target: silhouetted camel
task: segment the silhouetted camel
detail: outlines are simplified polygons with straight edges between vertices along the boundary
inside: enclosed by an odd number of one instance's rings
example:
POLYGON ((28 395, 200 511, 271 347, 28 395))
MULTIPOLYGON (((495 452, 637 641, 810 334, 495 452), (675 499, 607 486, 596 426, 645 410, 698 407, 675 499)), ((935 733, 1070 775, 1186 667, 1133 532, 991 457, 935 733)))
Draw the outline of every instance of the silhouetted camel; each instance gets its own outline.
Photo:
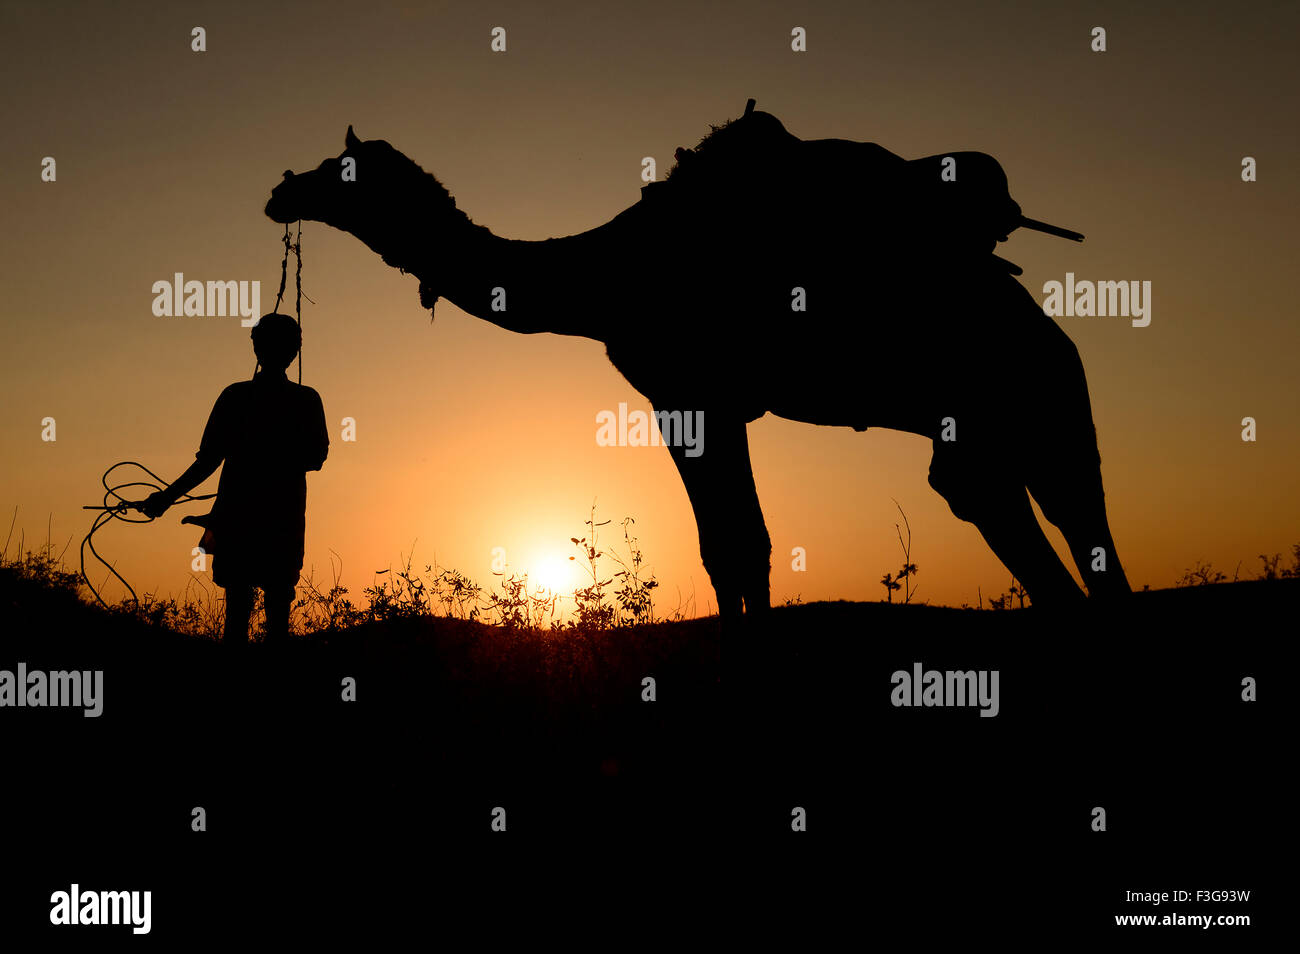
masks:
POLYGON ((1107 525, 1095 432, 1082 363, 1074 345, 1008 271, 1020 271, 990 252, 1022 220, 996 161, 977 153, 956 153, 956 182, 940 182, 940 157, 907 162, 874 144, 837 140, 799 141, 768 113, 747 111, 745 117, 716 128, 695 150, 681 150, 667 180, 644 187, 641 201, 586 233, 540 241, 506 240, 471 222, 440 183, 384 140, 360 141, 348 127, 343 154, 302 175, 286 171, 264 210, 274 221, 315 220, 352 233, 392 266, 416 275, 425 308, 443 296, 467 312, 513 332, 573 335, 602 341, 614 366, 658 409, 704 412, 704 453, 669 446, 697 517, 702 558, 725 616, 769 607, 770 544, 751 471, 746 425, 767 413, 813 424, 892 428, 931 437, 935 445, 929 480, 959 518, 972 522, 1037 604, 1064 603, 1084 596, 1038 526, 1026 489, 1063 534, 1092 595, 1130 591, 1107 525), (345 179, 343 159, 355 159, 355 180, 345 179), (793 311, 799 288, 807 311, 793 311))

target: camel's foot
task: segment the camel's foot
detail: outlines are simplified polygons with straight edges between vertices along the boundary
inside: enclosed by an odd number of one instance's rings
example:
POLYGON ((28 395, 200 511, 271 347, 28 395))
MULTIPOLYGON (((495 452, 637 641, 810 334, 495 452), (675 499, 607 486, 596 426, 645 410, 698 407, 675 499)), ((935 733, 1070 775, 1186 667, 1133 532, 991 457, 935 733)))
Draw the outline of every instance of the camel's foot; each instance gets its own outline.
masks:
POLYGON ((743 618, 743 597, 739 591, 730 592, 722 591, 716 591, 718 602, 718 614, 725 621, 743 618))
POLYGON ((1063 583, 1049 586, 1032 586, 1022 580, 1022 584, 1033 606, 1041 608, 1066 610, 1079 608, 1087 605, 1087 594, 1075 584, 1071 577, 1067 585, 1063 583))
POLYGON ((1089 597, 1095 601, 1107 602, 1112 600, 1119 601, 1131 595, 1132 589, 1124 571, 1121 567, 1116 566, 1107 570, 1089 573, 1085 578, 1089 597))

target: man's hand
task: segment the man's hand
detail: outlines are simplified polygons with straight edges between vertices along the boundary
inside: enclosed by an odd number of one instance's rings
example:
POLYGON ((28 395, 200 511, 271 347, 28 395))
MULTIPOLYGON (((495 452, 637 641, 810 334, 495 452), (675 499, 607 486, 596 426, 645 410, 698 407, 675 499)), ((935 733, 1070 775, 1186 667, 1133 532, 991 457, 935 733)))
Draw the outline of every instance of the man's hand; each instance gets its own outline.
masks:
POLYGON ((166 491, 157 491, 138 504, 138 508, 140 512, 151 518, 159 517, 172 505, 173 501, 166 491))

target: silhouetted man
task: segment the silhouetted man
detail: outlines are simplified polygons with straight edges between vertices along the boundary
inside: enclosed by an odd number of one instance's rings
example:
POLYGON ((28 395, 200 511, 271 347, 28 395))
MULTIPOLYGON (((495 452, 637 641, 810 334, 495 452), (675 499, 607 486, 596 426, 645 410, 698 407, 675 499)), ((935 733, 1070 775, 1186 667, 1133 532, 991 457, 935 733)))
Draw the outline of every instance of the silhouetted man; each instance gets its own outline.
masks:
POLYGON ((274 313, 263 316, 250 334, 259 366, 252 380, 229 385, 218 398, 208 420, 194 464, 168 488, 150 495, 140 507, 148 516, 159 516, 178 499, 208 478, 225 461, 211 514, 196 521, 205 527, 204 548, 213 555, 213 580, 226 590, 225 644, 246 645, 256 586, 264 591, 267 643, 281 643, 287 635, 288 619, 304 557, 306 471, 320 470, 327 456, 329 443, 322 401, 314 389, 288 381, 285 371, 300 349, 301 333, 295 320, 287 316, 274 313))

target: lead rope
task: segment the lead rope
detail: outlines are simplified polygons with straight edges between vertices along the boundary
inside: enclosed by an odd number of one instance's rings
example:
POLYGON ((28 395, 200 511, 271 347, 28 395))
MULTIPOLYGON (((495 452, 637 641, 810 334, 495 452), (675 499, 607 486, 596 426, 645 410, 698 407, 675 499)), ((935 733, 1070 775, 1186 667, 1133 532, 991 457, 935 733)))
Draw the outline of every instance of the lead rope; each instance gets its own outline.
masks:
MULTIPOLYGON (((302 267, 301 246, 301 220, 297 220, 297 238, 291 236, 288 223, 285 224, 285 230, 282 240, 285 249, 282 261, 282 273, 275 307, 273 311, 277 313, 284 296, 287 282, 287 264, 290 252, 294 254, 296 262, 295 282, 296 286, 295 319, 298 326, 301 340, 301 302, 303 297, 301 278, 302 267)), ((302 383, 302 349, 300 344, 298 355, 298 384, 302 383)), ((308 302, 314 303, 308 296, 308 302)))

